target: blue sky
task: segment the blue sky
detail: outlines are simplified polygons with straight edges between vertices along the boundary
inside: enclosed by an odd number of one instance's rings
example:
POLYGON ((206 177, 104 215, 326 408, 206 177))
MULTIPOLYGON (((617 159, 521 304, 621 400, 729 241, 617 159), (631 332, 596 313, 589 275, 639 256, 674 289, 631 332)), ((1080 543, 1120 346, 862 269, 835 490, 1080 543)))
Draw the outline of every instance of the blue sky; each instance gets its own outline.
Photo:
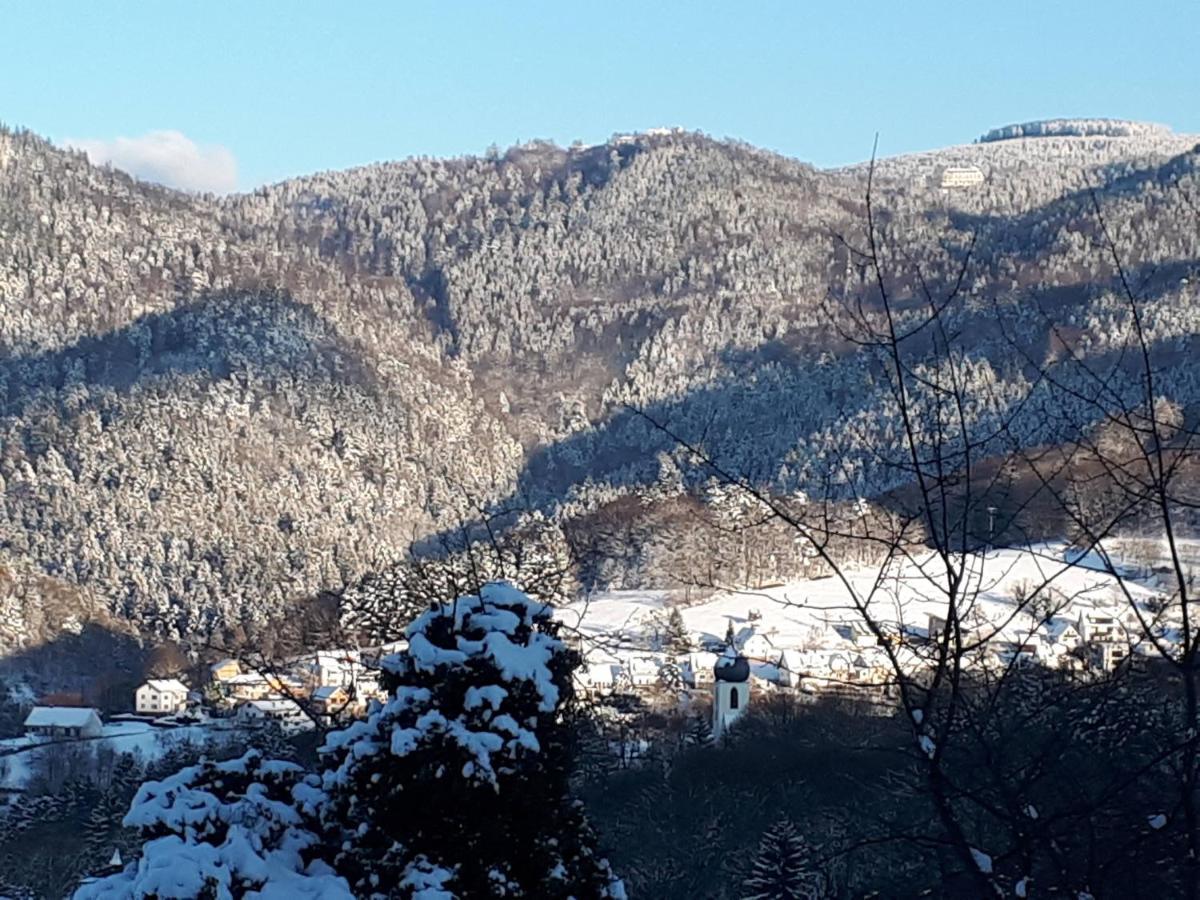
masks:
POLYGON ((968 141, 992 126, 1050 116, 1109 116, 1162 122, 1184 132, 1200 132, 1200 68, 1195 61, 1200 2, 919 2, 668 2, 538 3, 278 2, 267 0, 141 3, 0 1, 0 122, 28 127, 59 142, 72 140, 162 173, 161 180, 188 179, 241 189, 307 172, 408 156, 474 153, 537 137, 594 143, 620 132, 675 125, 748 141, 822 166, 848 163, 867 156, 877 130, 882 153, 891 154, 968 141))

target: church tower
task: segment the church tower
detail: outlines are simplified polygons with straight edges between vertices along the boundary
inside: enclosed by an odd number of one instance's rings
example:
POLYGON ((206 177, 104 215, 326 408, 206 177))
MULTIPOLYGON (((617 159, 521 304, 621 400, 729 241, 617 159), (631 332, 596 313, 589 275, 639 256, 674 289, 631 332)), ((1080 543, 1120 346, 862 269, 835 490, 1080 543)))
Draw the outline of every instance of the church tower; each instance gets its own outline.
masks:
POLYGON ((714 692, 712 732, 714 740, 720 740, 724 733, 748 708, 750 699, 750 668, 747 659, 730 647, 718 659, 714 669, 714 692))

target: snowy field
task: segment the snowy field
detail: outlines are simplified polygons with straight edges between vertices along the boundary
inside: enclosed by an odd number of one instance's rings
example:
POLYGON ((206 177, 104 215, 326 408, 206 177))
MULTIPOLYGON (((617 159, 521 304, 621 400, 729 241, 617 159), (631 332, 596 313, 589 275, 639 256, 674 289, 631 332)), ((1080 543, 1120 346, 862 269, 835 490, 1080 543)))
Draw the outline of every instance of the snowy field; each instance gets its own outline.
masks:
MULTIPOLYGON (((939 590, 940 563, 932 556, 891 572, 882 580, 874 567, 849 572, 847 584, 837 577, 827 577, 753 591, 719 591, 698 602, 679 606, 685 626, 697 644, 721 641, 731 623, 740 644, 752 634, 761 634, 775 651, 826 646, 838 640, 839 627, 861 620, 851 598, 856 595, 879 621, 919 636, 926 633, 931 616, 945 616, 945 600, 939 590)), ((971 556, 973 604, 965 611, 966 618, 992 624, 1001 640, 1015 640, 1029 635, 1039 624, 1031 615, 1018 610, 1015 598, 1025 588, 1049 585, 1056 605, 1065 604, 1061 615, 1078 615, 1081 610, 1127 606, 1116 578, 1100 569, 1101 561, 1093 556, 1072 559, 1066 544, 1048 543, 1024 549, 1001 549, 971 556)), ((678 602, 682 593, 662 591, 617 591, 598 593, 563 608, 559 615, 567 626, 580 630, 590 662, 656 652, 653 636, 662 626, 669 601, 678 602)), ((1125 585, 1140 606, 1156 594, 1147 582, 1126 580, 1125 585)))
POLYGON ((49 743, 43 738, 20 737, 0 741, 0 791, 18 791, 23 790, 39 767, 39 757, 65 747, 71 750, 135 754, 144 762, 154 761, 180 744, 207 745, 221 745, 244 742, 244 732, 235 726, 211 723, 160 729, 143 722, 114 722, 105 724, 102 736, 93 739, 49 743))

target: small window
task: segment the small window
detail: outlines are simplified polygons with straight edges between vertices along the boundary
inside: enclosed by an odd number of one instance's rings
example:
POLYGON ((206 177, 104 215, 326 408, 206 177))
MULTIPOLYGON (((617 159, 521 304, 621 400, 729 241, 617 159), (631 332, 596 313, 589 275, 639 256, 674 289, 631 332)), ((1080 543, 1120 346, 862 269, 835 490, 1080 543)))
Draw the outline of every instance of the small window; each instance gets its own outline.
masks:
POLYGON ((735 710, 739 708, 739 693, 736 687, 731 691, 730 705, 730 709, 735 710))

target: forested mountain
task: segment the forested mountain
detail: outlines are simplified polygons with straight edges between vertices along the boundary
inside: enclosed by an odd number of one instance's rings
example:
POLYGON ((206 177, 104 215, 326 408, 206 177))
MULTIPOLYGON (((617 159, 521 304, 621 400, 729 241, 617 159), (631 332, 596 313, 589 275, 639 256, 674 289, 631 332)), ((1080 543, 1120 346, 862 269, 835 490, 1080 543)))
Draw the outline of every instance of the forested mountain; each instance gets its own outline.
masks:
MULTIPOLYGON (((290 600, 353 581, 493 505, 514 503, 579 516, 637 486, 685 483, 692 477, 667 438, 628 406, 648 411, 737 469, 786 492, 850 480, 885 491, 896 481, 863 447, 895 428, 894 414, 870 367, 830 324, 829 307, 863 291, 855 247, 864 237, 869 166, 824 171, 747 146, 677 131, 618 137, 592 148, 532 143, 478 158, 409 160, 295 179, 242 195, 198 198, 139 182, 22 131, 0 131, 0 564, 76 586, 110 612, 167 635, 192 634, 266 614, 290 600)), ((1114 261, 1098 246, 1097 203, 1146 305, 1166 391, 1186 406, 1200 400, 1200 374, 1189 364, 1200 332, 1197 139, 1133 123, 1063 121, 998 128, 974 144, 877 162, 870 196, 880 236, 895 267, 894 294, 919 316, 922 281, 937 293, 966 273, 953 321, 978 333, 974 416, 983 419, 1027 396, 1032 388, 1008 342, 1016 334, 1041 353, 1055 352, 1038 310, 1050 305, 1074 326, 1084 352, 1100 355, 1128 323, 1114 295, 1114 261), (951 191, 939 187, 946 167, 977 167, 983 183, 951 191)), ((1030 443, 1054 439, 1053 425, 1031 405, 1022 436, 1030 443)), ((36 631, 13 626, 0 639, 18 645, 36 631)))

